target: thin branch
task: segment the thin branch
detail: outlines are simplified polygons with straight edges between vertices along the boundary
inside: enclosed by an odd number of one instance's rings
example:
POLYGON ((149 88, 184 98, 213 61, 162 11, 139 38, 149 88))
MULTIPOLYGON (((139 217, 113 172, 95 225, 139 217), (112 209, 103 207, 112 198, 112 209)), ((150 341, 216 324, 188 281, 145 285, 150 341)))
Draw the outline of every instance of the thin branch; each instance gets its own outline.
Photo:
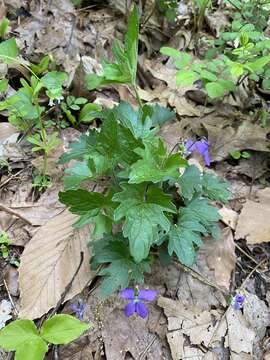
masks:
POLYGON ((0 210, 5 211, 5 212, 11 214, 9 215, 14 215, 14 216, 19 218, 24 221, 30 225, 34 226, 33 225, 31 221, 30 221, 26 218, 24 216, 8 207, 3 204, 0 203, 0 210))
POLYGON ((14 303, 9 290, 5 279, 3 279, 3 282, 7 293, 11 304, 12 304, 12 306, 17 317, 18 317, 18 313, 19 314, 17 309, 14 303))

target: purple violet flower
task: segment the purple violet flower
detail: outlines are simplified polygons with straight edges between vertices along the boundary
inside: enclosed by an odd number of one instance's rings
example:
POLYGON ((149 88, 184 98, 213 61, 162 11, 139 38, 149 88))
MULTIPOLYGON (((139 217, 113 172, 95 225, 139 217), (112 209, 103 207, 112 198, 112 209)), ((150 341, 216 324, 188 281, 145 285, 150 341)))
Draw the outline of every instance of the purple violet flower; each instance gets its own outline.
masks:
POLYGON ((132 316, 135 312, 140 316, 145 319, 148 315, 148 310, 143 301, 151 301, 155 300, 158 291, 154 290, 148 290, 144 289, 140 290, 138 289, 126 288, 120 292, 120 296, 124 299, 131 300, 125 307, 124 311, 126 316, 128 317, 132 316))
POLYGON ((78 319, 82 321, 83 319, 84 312, 85 308, 86 305, 80 302, 76 304, 74 303, 70 305, 71 310, 75 313, 75 315, 78 319))
POLYGON ((210 166, 210 162, 211 162, 208 149, 209 149, 209 145, 208 141, 204 140, 197 141, 187 140, 184 145, 187 153, 188 154, 194 151, 197 151, 204 159, 205 164, 206 166, 210 166))
POLYGON ((245 296, 240 294, 237 294, 233 299, 232 303, 235 310, 240 310, 242 307, 245 300, 245 296))

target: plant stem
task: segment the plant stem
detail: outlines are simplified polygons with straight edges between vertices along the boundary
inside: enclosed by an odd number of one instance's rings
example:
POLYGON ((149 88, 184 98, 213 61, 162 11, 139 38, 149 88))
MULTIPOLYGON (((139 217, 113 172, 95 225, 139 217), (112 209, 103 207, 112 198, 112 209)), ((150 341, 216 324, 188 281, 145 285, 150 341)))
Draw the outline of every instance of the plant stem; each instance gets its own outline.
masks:
POLYGON ((138 103, 140 108, 144 107, 143 106, 143 104, 141 100, 138 92, 137 86, 134 82, 134 84, 132 84, 132 87, 135 93, 136 99, 138 103))

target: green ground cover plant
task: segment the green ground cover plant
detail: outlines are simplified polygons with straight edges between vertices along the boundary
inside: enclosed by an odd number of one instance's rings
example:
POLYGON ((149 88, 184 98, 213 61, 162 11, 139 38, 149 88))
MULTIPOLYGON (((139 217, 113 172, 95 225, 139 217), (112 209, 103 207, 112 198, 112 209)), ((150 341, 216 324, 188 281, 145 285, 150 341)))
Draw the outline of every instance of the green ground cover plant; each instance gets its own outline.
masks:
MULTIPOLYGON (((168 151, 163 141, 157 134, 158 126, 175 115, 170 110, 153 104, 142 104, 137 91, 136 78, 139 22, 137 8, 130 15, 124 47, 117 41, 113 47, 115 63, 103 61, 103 74, 99 75, 92 74, 87 77, 87 84, 90 90, 109 83, 122 83, 128 85, 138 99, 139 110, 135 111, 128 103, 123 102, 111 109, 100 112, 99 117, 103 120, 100 129, 91 128, 78 142, 71 145, 70 151, 62 156, 60 163, 77 160, 68 170, 64 181, 66 190, 59 194, 60 201, 68 206, 71 212, 80 216, 75 226, 79 227, 89 223, 94 223, 93 235, 98 239, 92 242, 94 256, 91 262, 92 269, 102 267, 98 274, 104 277, 100 292, 105 296, 124 288, 131 284, 143 284, 145 272, 150 272, 154 254, 158 253, 163 262, 168 261, 176 255, 179 261, 188 266, 192 265, 196 256, 196 251, 202 243, 202 236, 208 234, 218 239, 218 228, 216 224, 220 217, 216 208, 211 205, 211 201, 226 202, 229 197, 228 184, 209 173, 202 173, 195 165, 189 165, 186 159, 187 146, 177 144, 173 152, 168 151), (94 192, 94 188, 106 177, 108 186, 102 192, 94 192), (95 181, 93 191, 86 190, 80 186, 87 180, 95 181)), ((208 144, 197 142, 202 146, 208 144)), ((191 141, 190 147, 195 147, 191 141)))
POLYGON ((229 93, 237 91, 238 86, 246 79, 261 85, 263 89, 269 90, 270 83, 269 79, 270 73, 269 65, 270 61, 270 40, 264 35, 263 30, 266 25, 266 13, 269 13, 269 1, 253 2, 227 1, 233 4, 234 8, 241 9, 241 11, 235 11, 230 26, 221 33, 218 39, 210 42, 211 48, 205 54, 203 59, 194 61, 192 55, 186 52, 178 51, 172 48, 166 47, 161 48, 161 54, 172 57, 175 61, 175 65, 178 70, 176 78, 176 81, 179 86, 189 86, 200 80, 201 86, 206 90, 207 94, 210 98, 220 98, 229 93))

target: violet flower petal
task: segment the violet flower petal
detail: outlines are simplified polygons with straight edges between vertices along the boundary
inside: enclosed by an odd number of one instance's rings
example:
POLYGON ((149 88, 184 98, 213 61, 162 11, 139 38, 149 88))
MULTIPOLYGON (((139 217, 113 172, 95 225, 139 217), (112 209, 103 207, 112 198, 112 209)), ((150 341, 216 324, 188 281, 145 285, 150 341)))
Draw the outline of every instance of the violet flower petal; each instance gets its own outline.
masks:
POLYGON ((199 141, 198 140, 195 144, 195 147, 198 152, 203 156, 208 150, 209 146, 207 141, 203 140, 199 141))
POLYGON ((120 292, 120 296, 125 299, 132 300, 135 298, 134 289, 130 288, 127 288, 121 291, 120 292))
POLYGON ((70 308, 75 314, 78 310, 78 308, 76 304, 72 303, 70 306, 70 308))
POLYGON ((140 290, 138 296, 139 300, 151 301, 155 300, 156 297, 158 292, 155 290, 140 290))
POLYGON ((187 140, 184 144, 184 146, 187 152, 191 152, 195 150, 195 144, 197 143, 192 140, 187 140))
POLYGON ((208 151, 206 151, 203 156, 204 157, 204 161, 206 166, 210 166, 211 161, 210 158, 208 151))
POLYGON ((238 294, 237 294, 234 299, 235 301, 236 302, 240 304, 244 304, 243 303, 245 299, 244 295, 238 294))
POLYGON ((148 310, 144 303, 140 302, 137 302, 136 305, 136 311, 139 315, 140 316, 143 318, 146 318, 148 315, 148 310))
POLYGON ((242 305, 237 302, 234 302, 233 304, 233 308, 236 310, 240 310, 242 306, 242 305))
POLYGON ((125 306, 124 311, 126 316, 129 317, 134 314, 134 313, 136 310, 136 303, 134 303, 133 301, 129 303, 125 306))

